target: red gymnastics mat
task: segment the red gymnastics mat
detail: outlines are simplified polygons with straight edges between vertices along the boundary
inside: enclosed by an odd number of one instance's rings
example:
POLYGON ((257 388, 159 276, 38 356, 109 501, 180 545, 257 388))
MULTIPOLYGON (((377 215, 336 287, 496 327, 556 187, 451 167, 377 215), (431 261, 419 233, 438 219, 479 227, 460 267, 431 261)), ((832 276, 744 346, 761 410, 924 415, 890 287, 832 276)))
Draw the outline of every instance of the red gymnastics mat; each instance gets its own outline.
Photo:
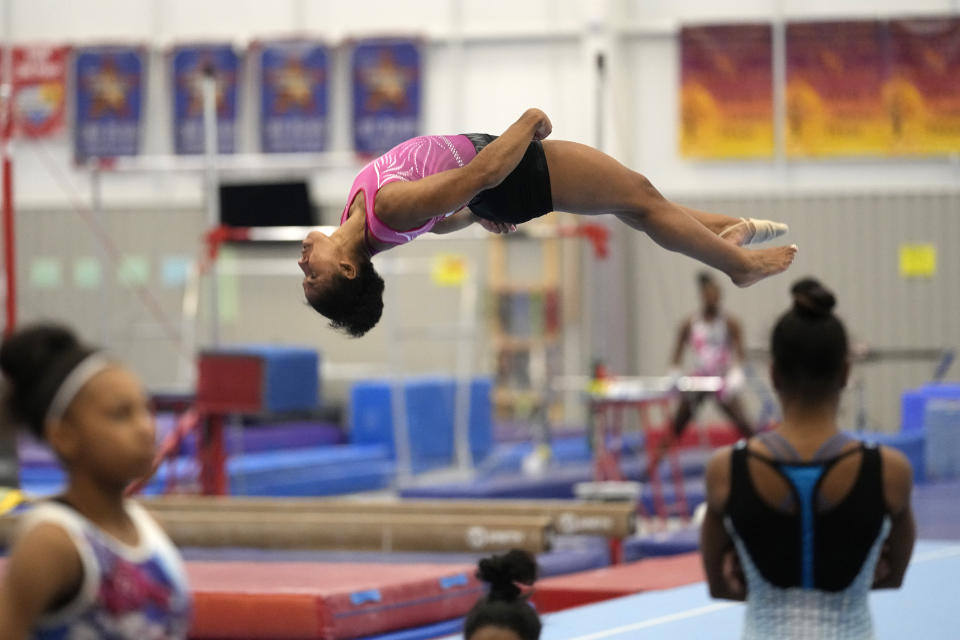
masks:
POLYGON ((668 557, 651 558, 627 564, 616 565, 606 568, 548 578, 536 583, 531 599, 540 613, 547 613, 620 597, 642 592, 668 589, 703 581, 704 575, 699 552, 695 552, 668 557))
POLYGON ((474 565, 433 565, 288 563, 190 562, 187 569, 194 596, 195 611, 190 637, 198 640, 295 639, 349 639, 436 622, 464 615, 482 593, 482 587, 473 575, 474 565))
MULTIPOLYGON (((475 565, 438 565, 286 563, 189 562, 187 570, 194 597, 194 612, 190 635, 192 640, 308 640, 312 639, 335 640, 354 638, 429 624, 463 616, 483 593, 483 588, 473 575, 475 565)), ((0 557, 0 578, 4 572, 4 559, 0 557)))

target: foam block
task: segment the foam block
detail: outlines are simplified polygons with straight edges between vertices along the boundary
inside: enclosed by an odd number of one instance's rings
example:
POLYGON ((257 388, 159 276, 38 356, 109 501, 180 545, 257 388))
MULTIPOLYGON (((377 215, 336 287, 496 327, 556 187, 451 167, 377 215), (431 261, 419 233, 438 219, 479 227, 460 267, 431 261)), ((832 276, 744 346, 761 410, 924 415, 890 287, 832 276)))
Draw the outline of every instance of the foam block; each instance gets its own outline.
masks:
MULTIPOLYGON (((432 376, 404 379, 403 384, 412 467, 415 472, 451 465, 454 458, 454 416, 456 397, 456 383, 453 378, 432 376)), ((386 381, 372 380, 355 383, 351 390, 349 420, 351 441, 358 444, 379 444, 388 446, 392 453, 396 451, 392 405, 392 384, 386 381)), ((484 459, 492 447, 492 421, 490 403, 491 380, 479 377, 470 383, 469 423, 469 440, 474 460, 484 459)))
POLYGON ((317 407, 319 395, 319 356, 315 350, 305 348, 248 345, 201 352, 199 357, 196 402, 200 411, 215 413, 256 413, 307 410, 317 407))
POLYGON ((448 378, 423 378, 409 380, 405 383, 408 434, 414 471, 425 470, 449 465, 453 461, 454 441, 454 404, 455 388, 453 380, 448 378))
POLYGON ((927 402, 925 414, 925 426, 926 442, 924 460, 926 474, 933 480, 946 480, 960 478, 960 397, 955 399, 935 398, 927 402))
POLYGON ((913 431, 918 431, 923 428, 927 402, 932 398, 955 399, 960 400, 960 384, 954 383, 930 383, 915 389, 910 389, 903 392, 901 398, 902 415, 901 420, 901 430, 906 432, 913 431))

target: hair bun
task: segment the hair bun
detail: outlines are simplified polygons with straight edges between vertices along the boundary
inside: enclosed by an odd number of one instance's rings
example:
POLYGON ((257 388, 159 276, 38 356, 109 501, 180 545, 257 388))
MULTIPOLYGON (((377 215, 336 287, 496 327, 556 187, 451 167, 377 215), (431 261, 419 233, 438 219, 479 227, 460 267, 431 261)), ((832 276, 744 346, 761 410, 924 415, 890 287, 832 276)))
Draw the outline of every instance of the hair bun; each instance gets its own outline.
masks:
POLYGON ((794 283, 791 289, 791 293, 794 303, 793 310, 800 315, 813 318, 824 318, 830 316, 836 304, 836 299, 833 293, 827 289, 817 280, 813 278, 806 278, 794 283))
POLYGON ((482 559, 478 565, 477 577, 481 580, 490 584, 489 599, 511 601, 517 599, 523 592, 517 584, 532 585, 537 577, 537 565, 533 556, 527 552, 516 548, 507 553, 482 559))
POLYGON ((50 365, 64 355, 81 347, 74 334, 67 328, 54 324, 38 324, 21 329, 5 340, 0 348, 0 369, 15 387, 32 384, 41 378, 50 365))
POLYGON ((9 384, 3 400, 10 417, 29 426, 36 436, 42 437, 44 418, 50 403, 63 380, 76 365, 94 350, 80 343, 71 330, 58 324, 42 323, 22 328, 4 340, 0 348, 0 369, 9 384))

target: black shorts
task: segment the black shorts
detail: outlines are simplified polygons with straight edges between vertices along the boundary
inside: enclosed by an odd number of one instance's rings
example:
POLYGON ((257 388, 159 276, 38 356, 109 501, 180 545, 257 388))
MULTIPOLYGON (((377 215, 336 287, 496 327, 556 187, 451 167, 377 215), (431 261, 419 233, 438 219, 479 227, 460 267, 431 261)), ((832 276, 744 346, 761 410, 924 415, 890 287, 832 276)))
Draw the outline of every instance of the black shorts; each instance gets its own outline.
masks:
MULTIPOLYGON (((478 193, 468 204, 471 211, 481 218, 504 223, 519 224, 553 211, 553 206, 549 173, 541 141, 532 141, 518 165, 498 186, 478 193)), ((465 135, 471 142, 478 153, 498 136, 474 133, 465 135)))

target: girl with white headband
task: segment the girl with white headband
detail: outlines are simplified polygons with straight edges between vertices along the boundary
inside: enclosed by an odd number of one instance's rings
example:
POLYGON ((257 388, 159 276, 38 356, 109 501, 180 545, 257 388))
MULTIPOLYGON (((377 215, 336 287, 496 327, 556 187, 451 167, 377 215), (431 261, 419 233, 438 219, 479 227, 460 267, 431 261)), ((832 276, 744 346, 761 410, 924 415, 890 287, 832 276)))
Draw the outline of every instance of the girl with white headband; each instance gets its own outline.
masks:
POLYGON ((67 329, 56 325, 37 325, 17 331, 0 345, 0 365, 7 387, 6 405, 10 416, 47 441, 68 473, 68 485, 62 494, 37 504, 24 516, 0 588, 0 640, 63 638, 169 639, 186 638, 190 609, 190 597, 181 560, 172 543, 141 507, 123 497, 126 485, 150 471, 155 445, 154 423, 148 399, 134 373, 83 344, 67 329))

